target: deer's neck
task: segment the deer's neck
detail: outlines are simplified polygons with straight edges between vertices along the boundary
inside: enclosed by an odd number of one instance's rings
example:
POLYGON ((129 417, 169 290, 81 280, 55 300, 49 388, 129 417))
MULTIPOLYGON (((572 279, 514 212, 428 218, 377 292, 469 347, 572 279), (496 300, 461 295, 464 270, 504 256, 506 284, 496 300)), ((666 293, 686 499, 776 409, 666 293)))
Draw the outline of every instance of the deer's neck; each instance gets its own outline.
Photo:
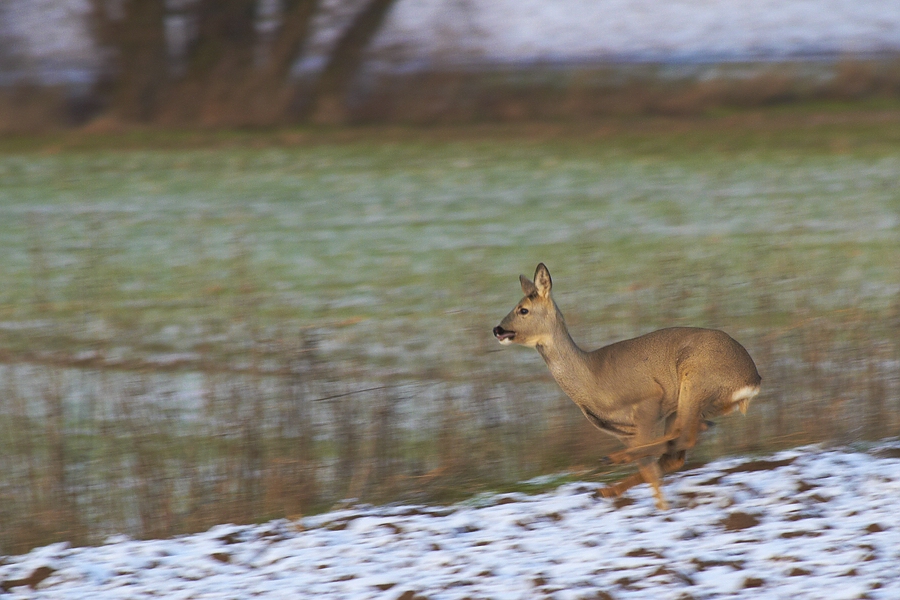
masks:
POLYGON ((581 403, 585 400, 579 397, 592 388, 591 383, 595 378, 588 364, 588 353, 579 348, 570 335, 561 314, 558 313, 558 319, 552 332, 542 344, 538 344, 536 348, 544 360, 557 383, 568 396, 577 403, 581 403))
POLYGON ((567 329, 564 322, 560 321, 556 326, 551 336, 550 336, 542 343, 535 347, 553 372, 555 367, 562 367, 568 364, 576 363, 584 360, 586 353, 578 347, 572 338, 567 329))

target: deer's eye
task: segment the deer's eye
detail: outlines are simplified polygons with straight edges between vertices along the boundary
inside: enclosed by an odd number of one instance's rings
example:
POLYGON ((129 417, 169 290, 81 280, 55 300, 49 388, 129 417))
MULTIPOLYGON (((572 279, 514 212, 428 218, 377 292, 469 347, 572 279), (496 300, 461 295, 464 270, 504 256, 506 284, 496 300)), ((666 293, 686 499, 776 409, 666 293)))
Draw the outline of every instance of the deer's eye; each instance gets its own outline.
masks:
POLYGON ((530 311, 526 308, 522 307, 518 311, 520 315, 527 315, 529 312, 530 311))

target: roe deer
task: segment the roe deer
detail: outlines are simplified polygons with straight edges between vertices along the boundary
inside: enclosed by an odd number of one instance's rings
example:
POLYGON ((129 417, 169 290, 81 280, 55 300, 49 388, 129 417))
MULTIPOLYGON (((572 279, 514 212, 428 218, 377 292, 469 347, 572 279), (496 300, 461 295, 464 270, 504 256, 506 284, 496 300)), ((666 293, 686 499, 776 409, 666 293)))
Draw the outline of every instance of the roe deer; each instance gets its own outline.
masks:
POLYGON ((519 344, 537 349, 560 387, 576 404, 593 425, 621 440, 627 448, 607 458, 614 463, 637 461, 639 472, 603 489, 601 493, 606 497, 617 496, 633 486, 645 482, 651 484, 658 509, 669 508, 660 489, 662 475, 684 466, 686 450, 696 445, 698 433, 707 429, 707 419, 732 412, 736 406, 744 414, 751 399, 757 395, 761 378, 752 359, 744 347, 721 330, 678 327, 663 329, 587 352, 577 346, 569 334, 563 316, 551 296, 552 281, 546 266, 542 263, 537 266, 533 282, 522 275, 520 279, 524 297, 492 332, 501 344, 519 344))

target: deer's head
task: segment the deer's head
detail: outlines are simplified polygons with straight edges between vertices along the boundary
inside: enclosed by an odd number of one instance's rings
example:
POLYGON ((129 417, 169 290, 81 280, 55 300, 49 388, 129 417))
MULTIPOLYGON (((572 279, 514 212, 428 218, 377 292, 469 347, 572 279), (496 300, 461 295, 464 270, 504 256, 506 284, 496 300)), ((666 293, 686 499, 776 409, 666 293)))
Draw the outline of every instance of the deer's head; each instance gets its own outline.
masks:
POLYGON ((536 269, 533 281, 520 274, 520 282, 524 296, 507 316, 493 330, 493 334, 501 344, 519 344, 530 347, 541 345, 545 339, 551 335, 559 313, 550 295, 552 282, 549 271, 541 262, 536 269))

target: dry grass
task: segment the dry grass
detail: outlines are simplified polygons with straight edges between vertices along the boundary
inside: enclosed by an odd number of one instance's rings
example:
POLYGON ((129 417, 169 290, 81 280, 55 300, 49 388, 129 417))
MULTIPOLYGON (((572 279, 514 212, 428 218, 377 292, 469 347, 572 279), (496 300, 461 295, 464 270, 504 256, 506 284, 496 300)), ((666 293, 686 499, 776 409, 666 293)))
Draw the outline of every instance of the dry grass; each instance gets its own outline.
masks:
POLYGON ((678 68, 664 65, 643 65, 551 68, 529 71, 448 71, 395 76, 384 75, 374 80, 354 101, 351 119, 358 122, 422 124, 583 120, 607 116, 700 115, 724 109, 742 110, 789 104, 829 101, 856 101, 878 98, 895 100, 900 92, 900 59, 891 57, 879 60, 844 59, 833 63, 799 63, 696 65, 685 74, 673 75, 667 72, 678 68))
MULTIPOLYGON (((705 115, 716 111, 757 109, 771 106, 828 102, 896 101, 900 93, 900 59, 891 56, 878 59, 845 58, 834 62, 696 65, 679 74, 677 65, 611 65, 534 68, 528 71, 478 70, 441 71, 366 78, 366 86, 328 95, 316 113, 300 100, 308 90, 285 76, 297 31, 277 43, 271 60, 265 68, 251 69, 239 61, 224 59, 212 69, 174 80, 132 68, 133 79, 120 82, 113 95, 99 88, 92 95, 73 100, 58 88, 24 87, 0 92, 0 133, 39 132, 82 125, 90 119, 89 130, 118 131, 132 127, 261 128, 305 123, 328 124, 435 125, 489 123, 577 122, 606 117, 705 115)), ((295 29, 306 21, 298 15, 295 29)))

